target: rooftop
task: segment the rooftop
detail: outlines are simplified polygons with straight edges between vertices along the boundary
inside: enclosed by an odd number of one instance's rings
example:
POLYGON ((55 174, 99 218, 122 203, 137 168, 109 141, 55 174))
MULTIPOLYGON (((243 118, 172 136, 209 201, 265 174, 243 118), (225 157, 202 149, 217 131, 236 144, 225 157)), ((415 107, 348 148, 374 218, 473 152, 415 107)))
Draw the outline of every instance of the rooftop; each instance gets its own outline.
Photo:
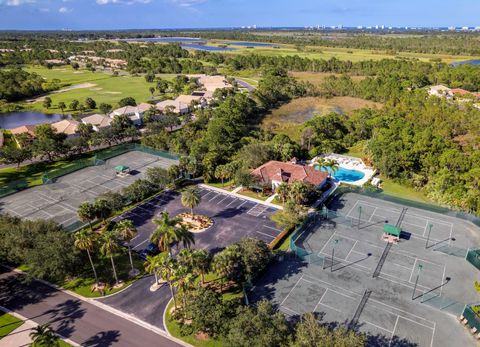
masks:
POLYGON ((252 175, 257 177, 265 183, 273 181, 281 181, 290 184, 296 181, 300 181, 318 186, 324 182, 328 177, 327 173, 315 170, 313 167, 300 165, 293 163, 288 163, 277 161, 269 161, 252 171, 252 175))

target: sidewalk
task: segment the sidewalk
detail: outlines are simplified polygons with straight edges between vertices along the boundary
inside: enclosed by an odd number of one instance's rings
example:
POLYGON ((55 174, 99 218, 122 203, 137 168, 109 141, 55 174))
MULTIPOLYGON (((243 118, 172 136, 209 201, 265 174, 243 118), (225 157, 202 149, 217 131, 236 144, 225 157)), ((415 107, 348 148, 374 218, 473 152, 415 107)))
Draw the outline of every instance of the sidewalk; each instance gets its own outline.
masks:
MULTIPOLYGON (((13 331, 8 335, 0 340, 0 347, 10 347, 29 346, 32 342, 30 335, 31 330, 37 326, 38 324, 17 313, 0 306, 0 310, 5 312, 23 321, 23 324, 13 331)), ((60 338, 72 346, 77 347, 82 346, 74 342, 59 335, 60 338)))

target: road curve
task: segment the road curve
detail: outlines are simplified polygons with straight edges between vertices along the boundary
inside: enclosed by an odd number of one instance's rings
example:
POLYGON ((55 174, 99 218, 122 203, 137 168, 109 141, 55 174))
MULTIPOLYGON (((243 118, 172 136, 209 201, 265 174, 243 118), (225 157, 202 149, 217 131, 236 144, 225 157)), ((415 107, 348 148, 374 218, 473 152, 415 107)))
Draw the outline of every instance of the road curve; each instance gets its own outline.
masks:
POLYGON ((25 317, 39 324, 50 323, 52 327, 58 334, 84 346, 153 347, 178 347, 182 345, 150 330, 104 310, 98 307, 38 281, 25 282, 25 276, 0 267, 0 305, 25 317))

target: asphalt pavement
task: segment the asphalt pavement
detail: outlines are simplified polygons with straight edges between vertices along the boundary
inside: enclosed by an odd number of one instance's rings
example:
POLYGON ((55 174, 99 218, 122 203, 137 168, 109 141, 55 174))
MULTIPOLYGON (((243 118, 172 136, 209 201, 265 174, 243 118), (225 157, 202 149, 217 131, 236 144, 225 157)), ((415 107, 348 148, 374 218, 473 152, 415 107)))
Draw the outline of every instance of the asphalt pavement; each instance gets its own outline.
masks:
POLYGON ((84 346, 93 346, 104 347, 108 346, 129 347, 176 347, 181 345, 165 336, 161 335, 119 316, 105 310, 38 281, 25 282, 25 276, 0 267, 0 305, 25 317, 39 324, 50 323, 52 327, 58 334, 84 346))

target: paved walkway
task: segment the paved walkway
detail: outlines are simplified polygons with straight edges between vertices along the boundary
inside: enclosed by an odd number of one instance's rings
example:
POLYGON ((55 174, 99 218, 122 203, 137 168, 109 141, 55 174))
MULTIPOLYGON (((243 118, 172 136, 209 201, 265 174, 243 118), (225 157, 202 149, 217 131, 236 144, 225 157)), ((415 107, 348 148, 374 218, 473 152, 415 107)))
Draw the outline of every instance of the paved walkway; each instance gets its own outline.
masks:
POLYGON ((128 315, 116 312, 110 308, 106 311, 106 305, 61 291, 39 281, 33 281, 27 284, 23 275, 0 267, 0 305, 29 319, 38 324, 49 323, 58 334, 84 346, 158 347, 179 347, 185 344, 156 330, 128 315))
POLYGON ((31 321, 25 321, 22 325, 0 340, 0 347, 13 347, 30 346, 31 342, 32 342, 30 336, 29 337, 30 332, 37 324, 31 321))

